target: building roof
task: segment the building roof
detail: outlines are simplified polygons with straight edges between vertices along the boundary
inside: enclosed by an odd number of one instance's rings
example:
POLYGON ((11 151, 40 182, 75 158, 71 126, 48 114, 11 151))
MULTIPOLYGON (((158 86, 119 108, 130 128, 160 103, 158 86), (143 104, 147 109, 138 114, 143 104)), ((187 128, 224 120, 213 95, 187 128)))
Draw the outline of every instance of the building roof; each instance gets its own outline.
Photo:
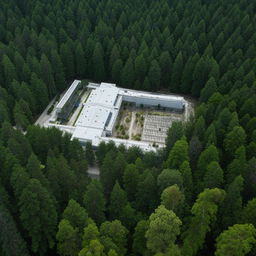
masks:
POLYGON ((108 91, 113 90, 117 90, 119 96, 126 96, 142 98, 155 99, 173 101, 181 101, 185 102, 184 97, 175 95, 166 94, 154 93, 143 91, 129 89, 125 88, 121 88, 117 87, 116 86, 115 84, 105 83, 97 84, 93 83, 89 83, 88 88, 97 90, 99 88, 106 88, 107 90, 108 91))
POLYGON ((124 96, 128 96, 141 98, 156 99, 162 100, 175 101, 184 101, 184 98, 180 96, 170 95, 161 94, 157 93, 152 93, 143 91, 139 91, 135 90, 127 89, 120 88, 119 93, 120 95, 124 96))
MULTIPOLYGON (((123 144, 126 148, 133 147, 138 147, 142 150, 146 152, 151 151, 155 151, 158 149, 155 147, 153 147, 153 143, 141 141, 129 140, 122 139, 111 137, 100 137, 100 138, 99 142, 103 142, 108 143, 108 142, 113 141, 114 142, 116 146, 122 145, 123 144)), ((164 146, 162 145, 157 145, 160 147, 158 148, 162 148, 164 146)), ((98 146, 96 145, 95 145, 93 146, 98 146)))
POLYGON ((116 87, 110 84, 109 85, 104 83, 102 83, 100 87, 98 87, 92 91, 90 95, 87 100, 86 104, 96 105, 106 107, 113 107, 117 98, 119 89, 116 87))
POLYGON ((74 81, 66 92, 61 99, 57 105, 56 108, 59 109, 63 108, 63 107, 69 99, 72 94, 77 87, 81 81, 79 80, 74 80, 74 81))
POLYGON ((75 124, 75 126, 84 127, 89 127, 97 129, 104 129, 107 119, 111 111, 110 110, 110 109, 99 106, 91 105, 84 105, 84 106, 75 124))
MULTIPOLYGON (((155 101, 178 102, 182 104, 186 102, 183 97, 178 96, 153 93, 122 88, 118 88, 115 84, 103 83, 99 84, 89 83, 88 88, 92 89, 92 90, 86 102, 84 103, 83 108, 75 124, 74 130, 69 132, 73 133, 72 137, 84 142, 91 141, 93 146, 98 146, 100 142, 104 141, 105 142, 113 141, 117 145, 124 144, 127 148, 129 147, 136 146, 140 148, 144 151, 156 151, 156 149, 151 142, 119 139, 120 138, 105 137, 107 133, 112 131, 121 106, 122 101, 131 97, 137 100, 136 98, 148 99, 155 102, 155 101)), ((62 98, 57 107, 63 107, 79 83, 79 80, 75 80, 62 98)), ((163 147, 165 145, 158 145, 159 147, 163 147)))
POLYGON ((75 138, 81 141, 91 141, 94 146, 95 142, 99 140, 99 139, 102 135, 102 129, 91 128, 85 127, 76 127, 76 128, 73 134, 72 139, 75 138))

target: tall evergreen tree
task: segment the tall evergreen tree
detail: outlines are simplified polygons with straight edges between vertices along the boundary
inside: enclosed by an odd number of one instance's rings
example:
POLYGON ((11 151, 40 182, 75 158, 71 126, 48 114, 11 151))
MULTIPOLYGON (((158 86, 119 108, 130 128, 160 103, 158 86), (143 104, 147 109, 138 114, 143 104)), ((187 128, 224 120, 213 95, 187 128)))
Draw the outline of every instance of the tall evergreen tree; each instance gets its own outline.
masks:
POLYGON ((20 217, 21 223, 23 227, 28 233, 28 235, 31 240, 31 250, 35 253, 40 255, 44 255, 48 248, 53 248, 55 239, 54 238, 56 230, 57 220, 57 215, 54 201, 48 192, 41 184, 37 179, 31 179, 26 187, 24 188, 20 197, 19 205, 20 217))

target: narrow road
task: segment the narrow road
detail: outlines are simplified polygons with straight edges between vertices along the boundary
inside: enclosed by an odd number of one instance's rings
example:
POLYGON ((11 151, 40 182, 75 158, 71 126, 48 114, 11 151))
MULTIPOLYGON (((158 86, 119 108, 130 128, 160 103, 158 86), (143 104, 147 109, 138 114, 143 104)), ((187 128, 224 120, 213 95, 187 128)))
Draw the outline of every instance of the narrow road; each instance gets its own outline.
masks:
POLYGON ((98 179, 100 174, 99 167, 97 164, 93 166, 88 166, 88 174, 91 178, 95 178, 98 179))
POLYGON ((132 139, 132 135, 134 123, 136 118, 135 112, 132 112, 131 119, 131 123, 129 129, 129 133, 128 136, 129 134, 129 139, 132 139))
POLYGON ((47 114, 48 109, 50 108, 55 101, 55 97, 56 98, 55 96, 50 102, 48 105, 36 121, 35 124, 35 125, 44 126, 44 125, 46 122, 50 117, 51 116, 47 114))

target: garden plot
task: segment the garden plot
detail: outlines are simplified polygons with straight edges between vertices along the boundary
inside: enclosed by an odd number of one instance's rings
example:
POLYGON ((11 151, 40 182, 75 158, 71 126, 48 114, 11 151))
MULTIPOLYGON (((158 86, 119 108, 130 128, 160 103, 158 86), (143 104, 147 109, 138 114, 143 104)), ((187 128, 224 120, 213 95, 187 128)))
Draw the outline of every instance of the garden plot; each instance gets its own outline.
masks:
POLYGON ((117 123, 113 132, 113 136, 118 138, 134 140, 141 140, 142 130, 143 130, 144 118, 143 112, 139 111, 132 111, 131 109, 121 110, 117 123))
POLYGON ((146 141, 155 143, 159 143, 164 144, 167 136, 167 132, 173 121, 177 121, 182 119, 178 116, 166 115, 155 115, 147 114, 146 116, 145 114, 144 126, 141 139, 142 141, 146 141))

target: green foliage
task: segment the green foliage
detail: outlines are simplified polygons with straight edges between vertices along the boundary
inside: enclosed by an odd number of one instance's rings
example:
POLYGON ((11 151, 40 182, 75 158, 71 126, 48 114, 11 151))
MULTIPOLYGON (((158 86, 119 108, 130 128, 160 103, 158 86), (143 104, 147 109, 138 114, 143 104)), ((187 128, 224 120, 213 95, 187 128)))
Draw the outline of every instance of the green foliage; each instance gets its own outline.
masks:
POLYGON ((169 129, 167 134, 166 143, 166 152, 169 152, 174 145, 177 140, 181 139, 181 138, 183 135, 183 129, 182 122, 173 122, 171 127, 169 129))
POLYGON ((135 230, 133 236, 133 243, 132 247, 134 252, 139 254, 144 255, 146 251, 146 241, 145 234, 148 229, 149 225, 149 222, 145 220, 142 220, 138 222, 135 228, 135 230))
POLYGON ((126 251, 127 238, 128 230, 123 226, 119 220, 115 220, 111 222, 107 221, 102 224, 100 228, 100 232, 101 240, 104 246, 107 251, 114 249, 118 254, 119 255, 125 255, 126 251), (106 246, 107 241, 110 241, 115 248, 109 247, 111 248, 106 248, 109 246, 106 246))
POLYGON ((176 238, 180 233, 180 226, 182 223, 178 217, 177 217, 173 211, 170 211, 166 209, 162 204, 161 206, 160 206, 156 209, 154 213, 152 213, 149 219, 149 226, 145 236, 147 240, 147 248, 153 252, 155 253, 160 252, 166 252, 166 251, 170 245, 171 245, 176 242, 176 238))
POLYGON ((189 202, 191 198, 193 190, 193 183, 191 169, 188 161, 184 161, 180 167, 180 171, 183 179, 183 184, 185 197, 186 201, 188 201, 189 202))
POLYGON ((123 179, 125 191, 127 192, 128 199, 131 201, 133 201, 135 200, 135 196, 137 191, 137 188, 139 180, 139 174, 137 169, 135 165, 134 164, 130 164, 126 166, 124 173, 123 179))
POLYGON ((105 69, 103 55, 103 50, 101 44, 98 42, 95 46, 92 58, 94 71, 94 77, 97 78, 98 81, 104 81, 105 75, 105 69))
POLYGON ((69 222, 74 228, 78 228, 78 229, 81 233, 83 229, 88 223, 88 215, 84 208, 79 205, 75 200, 71 199, 68 204, 66 208, 63 213, 63 218, 69 221, 69 222))
MULTIPOLYGON (((13 1, 2 1, 0 11, 0 201, 1 208, 0 225, 0 255, 26 255, 24 241, 31 253, 37 255, 59 255, 60 241, 57 247, 53 246, 57 220, 61 220, 71 199, 82 205, 72 205, 77 212, 68 214, 70 222, 63 227, 63 254, 76 255, 82 250, 84 254, 122 255, 118 247, 109 236, 96 235, 88 229, 86 246, 81 247, 83 227, 92 221, 85 220, 84 205, 89 216, 99 225, 110 217, 104 206, 116 205, 110 201, 111 193, 117 181, 128 195, 121 204, 116 215, 129 230, 127 244, 123 246, 129 254, 148 255, 152 254, 146 247, 143 226, 138 239, 142 246, 132 250, 134 228, 138 221, 149 216, 160 203, 160 196, 165 188, 177 184, 185 197, 182 219, 184 235, 181 239, 189 237, 188 242, 169 245, 165 252, 157 255, 179 255, 181 250, 186 255, 212 254, 216 237, 225 229, 237 223, 254 223, 255 217, 253 200, 256 196, 255 168, 256 140, 255 62, 256 58, 255 33, 255 2, 238 0, 228 1, 150 1, 85 1, 13 1), (126 87, 141 90, 171 92, 195 96, 191 101, 196 107, 194 116, 187 122, 173 122, 168 132, 165 149, 158 148, 157 152, 143 152, 135 147, 127 149, 123 146, 117 147, 112 143, 102 143, 96 151, 97 163, 100 167, 100 181, 88 182, 87 165, 95 162, 90 146, 85 153, 77 140, 70 141, 70 136, 54 128, 43 128, 31 126, 56 94, 60 95, 73 79, 84 79, 92 81, 116 83, 118 87, 126 87), (190 206, 204 187, 217 187, 225 188, 227 195, 217 214, 212 202, 199 204, 196 214, 189 216, 190 206), (207 215, 199 214, 201 208, 213 211, 207 215), (189 145, 182 147, 180 142, 184 135, 189 145), (166 168, 170 170, 161 172, 166 168)), ((234 252, 240 253, 241 246, 234 252)), ((235 242, 234 248, 241 243, 235 242)), ((251 249, 251 256, 256 253, 251 249)))
POLYGON ((157 179, 157 184, 159 188, 160 193, 166 188, 169 186, 176 184, 181 188, 183 187, 183 179, 181 174, 179 170, 171 169, 164 169, 159 175, 157 179))
POLYGON ((92 180, 90 184, 87 187, 84 197, 84 204, 89 216, 98 224, 101 224, 105 219, 105 213, 104 215, 106 201, 104 197, 101 184, 96 180, 92 180))
POLYGON ((210 98, 213 93, 217 92, 217 87, 215 79, 212 76, 207 82, 205 86, 201 91, 200 96, 200 101, 205 102, 210 98))
POLYGON ((20 218, 23 228, 27 231, 30 238, 32 242, 32 251, 40 255, 44 255, 48 247, 52 248, 54 245, 54 238, 56 230, 57 219, 57 215, 54 202, 48 191, 44 188, 38 180, 34 179, 30 179, 29 183, 27 185, 23 190, 19 200, 20 214, 20 218))
POLYGON ((231 255, 238 256, 242 256, 248 254, 252 248, 252 246, 256 244, 256 231, 255 227, 251 224, 237 224, 235 225, 230 227, 222 233, 220 235, 217 239, 217 243, 216 247, 217 247, 215 254, 217 256, 231 255))
POLYGON ((167 161, 167 166, 168 168, 179 169, 181 165, 183 162, 188 160, 188 144, 185 139, 177 140, 170 152, 167 161))
POLYGON ((78 230, 77 228, 73 228, 69 221, 65 219, 64 219, 59 223, 58 230, 58 231, 56 235, 57 242, 58 240, 57 247, 58 253, 62 256, 76 256, 79 250, 79 243, 78 230))
POLYGON ((212 224, 216 221, 216 215, 219 205, 223 202, 225 195, 225 191, 217 188, 212 189, 206 189, 201 193, 199 195, 191 210, 193 216, 190 221, 188 229, 184 232, 184 240, 183 238, 184 244, 182 250, 182 255, 197 255, 198 250, 202 248, 204 241, 206 235, 211 229, 212 224))
POLYGON ((93 165, 95 161, 95 158, 94 153, 92 148, 92 144, 89 142, 87 142, 85 146, 85 152, 86 160, 87 160, 89 165, 93 165))
POLYGON ((178 186, 176 185, 177 184, 173 185, 164 189, 161 195, 161 204, 165 206, 166 209, 171 210, 177 215, 180 215, 181 210, 184 199, 184 195, 183 194, 180 190, 178 186))
POLYGON ((242 204, 242 193, 244 185, 244 180, 241 176, 237 176, 233 181, 227 188, 226 190, 227 194, 225 199, 221 208, 221 214, 223 214, 222 223, 224 227, 227 227, 232 225, 238 222, 241 216, 242 204))
POLYGON ((228 156, 232 156, 238 147, 239 147, 245 144, 246 136, 245 132, 243 128, 239 126, 237 126, 233 128, 233 130, 229 132, 226 136, 224 143, 226 152, 230 155, 228 156))
POLYGON ((89 224, 86 228, 85 226, 83 236, 82 243, 83 247, 85 247, 89 245, 91 240, 96 240, 98 239, 100 234, 98 229, 95 223, 93 223, 89 224))
POLYGON ((78 256, 103 256, 106 255, 102 252, 104 251, 104 246, 97 240, 91 240, 89 245, 85 247, 79 252, 78 256))
POLYGON ((208 165, 213 161, 219 162, 219 156, 217 148, 213 145, 211 145, 208 147, 201 153, 197 163, 197 168, 196 173, 195 175, 198 180, 204 176, 206 170, 208 165))
POLYGON ((223 172, 223 171, 219 165, 218 162, 214 161, 213 161, 207 166, 206 171, 203 182, 203 188, 216 188, 216 187, 220 188, 224 181, 223 172))
POLYGON ((158 204, 158 199, 157 192, 158 190, 155 177, 153 176, 151 172, 144 171, 146 172, 142 175, 138 184, 138 190, 136 196, 136 202, 135 204, 137 209, 148 214, 150 214, 155 208, 158 204))
POLYGON ((109 212, 110 217, 112 220, 117 219, 119 219, 121 215, 121 213, 123 209, 127 203, 127 195, 125 191, 121 188, 118 182, 116 182, 111 193, 110 199, 109 212))
POLYGON ((21 255, 28 256, 29 254, 26 243, 19 232, 14 220, 6 207, 1 202, 0 207, 0 230, 1 228, 0 237, 1 250, 3 253, 3 255, 11 255, 9 256, 21 255), (15 243, 12 242, 15 241, 15 243))

